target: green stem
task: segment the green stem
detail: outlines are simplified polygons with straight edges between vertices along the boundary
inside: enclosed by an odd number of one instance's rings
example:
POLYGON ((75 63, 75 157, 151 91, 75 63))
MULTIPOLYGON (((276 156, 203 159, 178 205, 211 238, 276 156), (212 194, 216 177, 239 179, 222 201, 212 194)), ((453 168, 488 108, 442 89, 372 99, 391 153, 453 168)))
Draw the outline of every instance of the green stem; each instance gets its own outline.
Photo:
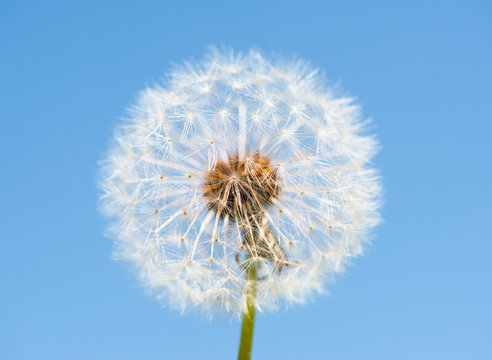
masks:
POLYGON ((248 289, 247 304, 247 310, 243 313, 241 335, 238 357, 238 360, 251 360, 251 355, 255 316, 255 301, 257 289, 257 272, 256 267, 253 263, 246 272, 247 278, 250 284, 250 288, 248 289))

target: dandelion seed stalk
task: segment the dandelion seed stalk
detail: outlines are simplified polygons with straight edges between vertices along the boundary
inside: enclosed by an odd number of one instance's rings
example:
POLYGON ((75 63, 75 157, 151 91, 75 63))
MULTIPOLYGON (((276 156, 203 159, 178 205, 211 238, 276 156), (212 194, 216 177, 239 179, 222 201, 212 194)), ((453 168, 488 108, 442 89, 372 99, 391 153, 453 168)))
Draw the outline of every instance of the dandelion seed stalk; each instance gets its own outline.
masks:
POLYGON ((242 322, 240 343, 239 347, 238 360, 249 360, 251 357, 255 318, 255 301, 257 289, 257 270, 255 264, 247 269, 246 274, 250 287, 246 291, 248 292, 247 297, 247 306, 246 310, 243 314, 242 322))

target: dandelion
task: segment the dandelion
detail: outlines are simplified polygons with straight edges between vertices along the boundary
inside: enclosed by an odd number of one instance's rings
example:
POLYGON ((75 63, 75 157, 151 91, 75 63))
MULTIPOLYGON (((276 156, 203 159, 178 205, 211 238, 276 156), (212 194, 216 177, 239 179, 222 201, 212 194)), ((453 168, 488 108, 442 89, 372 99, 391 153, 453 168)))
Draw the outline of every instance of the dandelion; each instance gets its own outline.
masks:
POLYGON ((341 271, 350 259, 360 254, 370 231, 379 221, 378 209, 379 181, 371 159, 378 149, 374 137, 365 135, 365 125, 352 98, 338 97, 325 86, 317 70, 300 61, 288 62, 270 61, 254 50, 243 54, 212 50, 206 59, 196 64, 188 63, 172 72, 165 87, 156 86, 142 90, 127 122, 117 129, 114 144, 102 166, 102 206, 113 220, 110 230, 115 240, 115 256, 133 264, 144 285, 166 303, 179 308, 199 307, 208 312, 221 311, 243 316, 242 357, 249 356, 255 309, 272 310, 282 304, 301 303, 322 289, 327 278, 341 271))

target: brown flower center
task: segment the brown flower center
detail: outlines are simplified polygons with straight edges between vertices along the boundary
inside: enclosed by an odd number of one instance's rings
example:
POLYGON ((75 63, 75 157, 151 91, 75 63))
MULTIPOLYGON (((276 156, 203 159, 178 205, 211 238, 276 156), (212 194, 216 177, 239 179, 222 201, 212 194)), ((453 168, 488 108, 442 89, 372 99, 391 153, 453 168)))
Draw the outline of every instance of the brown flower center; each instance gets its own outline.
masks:
POLYGON ((227 161, 218 161, 214 169, 207 174, 203 189, 204 194, 207 200, 207 207, 217 213, 223 218, 227 215, 235 221, 242 220, 258 215, 267 207, 273 203, 273 199, 279 195, 279 178, 277 173, 277 169, 273 167, 269 158, 262 156, 257 152, 241 160, 238 154, 230 156, 227 161))

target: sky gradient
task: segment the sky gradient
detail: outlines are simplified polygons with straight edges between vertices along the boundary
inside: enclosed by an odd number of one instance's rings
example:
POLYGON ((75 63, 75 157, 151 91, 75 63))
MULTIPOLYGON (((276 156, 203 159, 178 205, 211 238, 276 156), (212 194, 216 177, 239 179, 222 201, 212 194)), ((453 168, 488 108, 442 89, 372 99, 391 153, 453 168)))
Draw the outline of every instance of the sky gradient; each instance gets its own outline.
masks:
POLYGON ((113 129, 139 90, 160 80, 174 62, 202 56, 208 45, 225 45, 241 51, 253 47, 268 53, 296 54, 323 69, 330 84, 338 84, 346 93, 357 97, 383 146, 376 162, 382 173, 384 188, 383 224, 377 228, 373 243, 328 289, 329 295, 319 295, 305 305, 258 316, 253 351, 253 359, 423 359, 492 359, 492 233, 491 229, 492 127, 491 87, 492 79, 492 6, 487 1, 330 2, 316 1, 172 1, 97 2, 7 1, 0 2, 0 137, 2 205, 0 211, 2 222, 0 249, 0 359, 232 359, 236 357, 240 322, 221 317, 210 321, 196 313, 184 314, 163 307, 144 292, 124 265, 111 260, 111 240, 104 237, 105 220, 97 210, 97 163, 107 148, 113 129))

